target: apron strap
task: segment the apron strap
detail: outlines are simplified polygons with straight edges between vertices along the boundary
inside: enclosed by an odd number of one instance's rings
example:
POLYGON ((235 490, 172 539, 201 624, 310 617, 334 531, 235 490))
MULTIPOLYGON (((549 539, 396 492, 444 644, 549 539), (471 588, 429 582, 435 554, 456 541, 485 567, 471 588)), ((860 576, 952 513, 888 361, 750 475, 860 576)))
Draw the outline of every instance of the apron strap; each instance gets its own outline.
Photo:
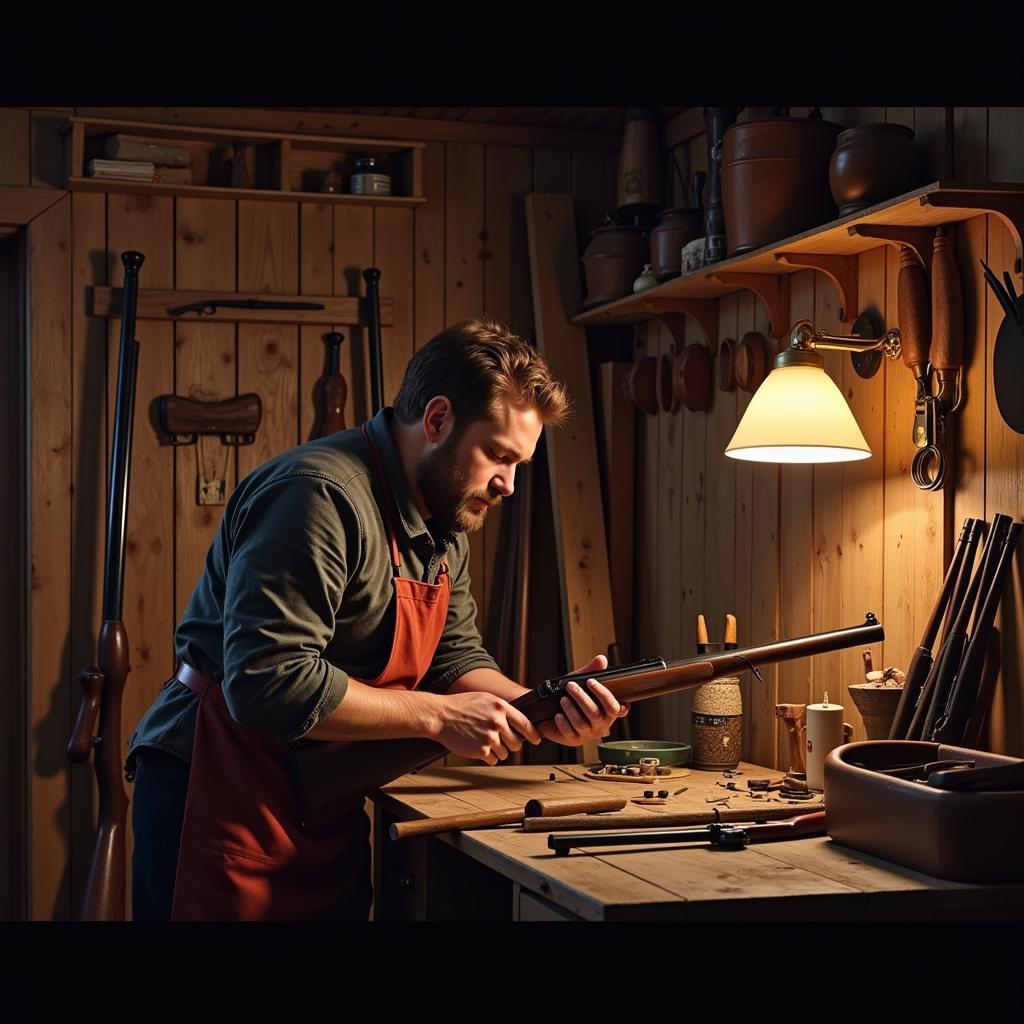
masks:
POLYGON ((366 423, 362 423, 361 430, 363 435, 367 442, 372 458, 379 486, 383 493, 384 501, 382 511, 388 533, 392 559, 393 572, 395 576, 400 576, 401 559, 397 543, 396 533, 391 515, 390 504, 394 499, 388 483, 379 451, 369 434, 366 423))

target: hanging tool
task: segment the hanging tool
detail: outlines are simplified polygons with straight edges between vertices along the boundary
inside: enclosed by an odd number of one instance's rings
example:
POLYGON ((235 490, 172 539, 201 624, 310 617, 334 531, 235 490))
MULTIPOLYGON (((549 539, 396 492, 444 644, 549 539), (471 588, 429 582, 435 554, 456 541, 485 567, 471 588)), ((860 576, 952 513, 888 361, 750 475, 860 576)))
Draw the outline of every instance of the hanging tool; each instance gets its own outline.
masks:
POLYGON ((340 368, 340 353, 344 335, 338 332, 330 332, 325 335, 325 340, 328 346, 328 372, 323 385, 323 418, 318 437, 324 437, 345 429, 345 416, 344 412, 348 387, 340 368))
POLYGON ((939 393, 922 395, 919 380, 919 397, 915 404, 914 444, 917 450, 912 461, 911 474, 914 483, 923 490, 938 490, 944 485, 946 477, 946 451, 949 447, 947 424, 949 417, 959 409, 962 400, 963 328, 963 304, 958 271, 953 252, 952 241, 944 226, 936 228, 933 246, 931 293, 931 367, 936 373, 939 393))

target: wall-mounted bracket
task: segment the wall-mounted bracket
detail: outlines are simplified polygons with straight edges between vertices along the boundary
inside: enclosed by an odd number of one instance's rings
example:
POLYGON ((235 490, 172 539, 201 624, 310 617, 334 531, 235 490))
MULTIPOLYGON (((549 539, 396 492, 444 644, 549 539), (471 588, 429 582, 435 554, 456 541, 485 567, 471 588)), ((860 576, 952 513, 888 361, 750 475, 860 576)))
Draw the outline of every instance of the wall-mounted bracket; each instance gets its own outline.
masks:
POLYGON ((979 189, 942 188, 940 191, 922 196, 920 200, 921 205, 943 208, 966 208, 992 213, 1001 218, 1014 234, 1016 249, 1014 272, 1021 275, 1024 270, 1024 261, 1022 261, 1022 239, 1024 239, 1024 195, 979 189))
POLYGON ((790 286, 789 275, 782 275, 721 271, 714 271, 705 276, 712 282, 744 288, 752 291, 760 297, 768 309, 770 321, 770 335, 778 341, 789 334, 790 286))
POLYGON ((895 225, 861 224, 850 226, 848 230, 851 236, 855 236, 879 239, 898 249, 905 245, 913 251, 924 266, 926 275, 930 280, 933 243, 935 229, 931 227, 918 227, 895 225))
POLYGON ((787 266, 809 268, 817 270, 828 276, 835 286, 840 300, 839 320, 843 323, 851 323, 855 320, 858 307, 858 256, 815 253, 780 252, 775 254, 775 260, 787 266))
POLYGON ((671 332, 676 344, 676 351, 680 353, 686 342, 684 331, 685 316, 689 316, 696 320, 706 336, 709 345, 716 346, 718 331, 718 301, 713 299, 694 299, 660 298, 653 297, 642 301, 640 309, 661 321, 671 332))

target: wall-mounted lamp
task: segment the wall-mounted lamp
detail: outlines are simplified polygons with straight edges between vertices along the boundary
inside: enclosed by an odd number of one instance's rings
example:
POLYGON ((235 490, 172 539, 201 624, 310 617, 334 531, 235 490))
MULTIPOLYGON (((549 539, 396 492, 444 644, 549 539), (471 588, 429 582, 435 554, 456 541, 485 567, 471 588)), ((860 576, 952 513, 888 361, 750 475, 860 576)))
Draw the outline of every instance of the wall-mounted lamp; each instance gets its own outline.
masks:
POLYGON ((724 454, 734 459, 775 463, 820 463, 853 461, 871 457, 870 449, 842 393, 824 370, 824 360, 814 349, 851 351, 859 375, 869 377, 877 370, 882 354, 894 359, 901 354, 899 331, 893 328, 881 336, 881 326, 866 313, 854 325, 854 335, 845 338, 817 331, 809 320, 797 321, 791 332, 791 346, 776 357, 773 369, 753 396, 724 454))

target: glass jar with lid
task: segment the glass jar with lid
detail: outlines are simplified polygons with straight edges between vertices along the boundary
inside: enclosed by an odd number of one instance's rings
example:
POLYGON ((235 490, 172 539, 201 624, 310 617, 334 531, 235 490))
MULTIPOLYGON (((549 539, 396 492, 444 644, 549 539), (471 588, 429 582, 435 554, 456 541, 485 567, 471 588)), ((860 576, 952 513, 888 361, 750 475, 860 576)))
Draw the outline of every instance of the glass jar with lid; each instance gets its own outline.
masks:
POLYGON ((384 172, 384 157, 366 154, 355 158, 355 168, 351 178, 351 193, 363 195, 391 195, 391 177, 384 172))

